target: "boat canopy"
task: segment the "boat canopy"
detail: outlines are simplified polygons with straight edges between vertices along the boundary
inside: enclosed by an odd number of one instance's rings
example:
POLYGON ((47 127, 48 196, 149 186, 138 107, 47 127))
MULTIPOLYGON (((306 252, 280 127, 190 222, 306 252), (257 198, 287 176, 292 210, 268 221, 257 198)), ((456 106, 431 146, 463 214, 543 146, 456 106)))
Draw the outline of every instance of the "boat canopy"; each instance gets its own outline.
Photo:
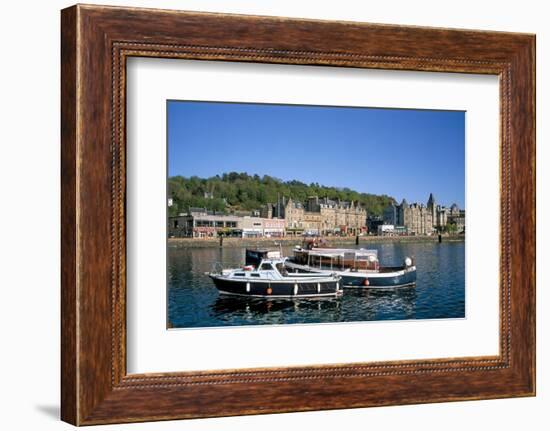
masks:
POLYGON ((246 249, 245 254, 245 265, 252 265, 257 266, 261 263, 262 259, 281 259, 282 257, 280 250, 262 249, 246 249))
POLYGON ((376 261, 378 258, 378 250, 356 249, 347 249, 325 248, 315 248, 308 251, 309 255, 313 256, 330 257, 328 258, 339 257, 346 257, 350 256, 358 260, 367 260, 373 257, 376 261))

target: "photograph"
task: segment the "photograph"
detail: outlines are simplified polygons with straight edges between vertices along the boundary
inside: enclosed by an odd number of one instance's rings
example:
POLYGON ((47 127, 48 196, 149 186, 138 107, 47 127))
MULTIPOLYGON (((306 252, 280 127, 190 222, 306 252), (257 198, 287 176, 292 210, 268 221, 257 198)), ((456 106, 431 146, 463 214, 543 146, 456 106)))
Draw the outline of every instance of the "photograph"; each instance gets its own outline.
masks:
POLYGON ((329 106, 182 100, 167 100, 167 161, 166 213, 167 217, 167 329, 228 327, 258 325, 329 324, 372 321, 465 318, 465 252, 466 230, 465 174, 465 111, 345 106, 329 106))
POLYGON ((21 252, 20 262, 6 264, 8 301, 3 314, 9 351, 22 353, 6 355, 10 406, 4 429, 59 429, 63 427, 119 424, 119 428, 278 430, 291 427, 364 429, 365 424, 393 429, 471 429, 488 420, 501 431, 522 429, 526 420, 543 423, 549 400, 539 389, 550 381, 544 372, 545 304, 538 301, 546 267, 536 255, 546 243, 544 213, 550 193, 536 193, 550 171, 537 169, 540 156, 535 140, 545 126, 544 96, 535 90, 545 85, 544 54, 550 31, 542 6, 532 1, 515 4, 468 2, 450 12, 437 3, 329 2, 313 9, 308 2, 185 2, 178 6, 162 2, 121 0, 103 5, 37 2, 31 13, 14 1, 4 7, 7 16, 26 20, 6 19, 9 53, 7 104, 16 118, 5 122, 5 148, 18 154, 18 160, 8 157, 5 184, 14 198, 6 200, 7 258, 21 252))

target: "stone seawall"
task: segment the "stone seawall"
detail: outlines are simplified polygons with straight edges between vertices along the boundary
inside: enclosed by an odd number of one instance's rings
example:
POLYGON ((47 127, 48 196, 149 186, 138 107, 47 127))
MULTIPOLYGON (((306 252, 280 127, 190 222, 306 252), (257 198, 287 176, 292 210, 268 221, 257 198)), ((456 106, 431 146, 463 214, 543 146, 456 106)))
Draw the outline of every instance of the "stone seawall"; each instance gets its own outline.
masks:
MULTIPOLYGON (((280 243, 287 246, 296 245, 301 245, 303 237, 285 237, 283 238, 223 238, 222 247, 249 247, 262 246, 269 247, 280 243)), ((384 236, 371 236, 359 238, 359 245, 368 245, 369 243, 392 242, 438 242, 438 235, 431 236, 398 236, 394 237, 384 236)), ((194 248, 209 247, 220 247, 220 238, 168 238, 168 247, 190 247, 194 248)), ((355 245, 356 237, 328 237, 326 242, 330 245, 345 244, 355 245)), ((454 236, 442 236, 442 242, 464 241, 465 237, 462 235, 454 236)))

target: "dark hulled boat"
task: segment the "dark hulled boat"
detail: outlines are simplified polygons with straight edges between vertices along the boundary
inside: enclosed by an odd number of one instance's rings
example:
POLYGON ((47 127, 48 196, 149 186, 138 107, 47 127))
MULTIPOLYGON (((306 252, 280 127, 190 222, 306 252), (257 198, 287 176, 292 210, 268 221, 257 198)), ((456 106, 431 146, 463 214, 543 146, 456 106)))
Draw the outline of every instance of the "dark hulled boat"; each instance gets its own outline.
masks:
POLYGON ((336 296, 342 293, 339 276, 326 270, 314 273, 296 273, 290 274, 285 267, 285 260, 279 251, 261 250, 246 250, 246 263, 244 267, 235 269, 228 269, 215 273, 208 274, 219 291, 224 294, 257 297, 290 298, 336 296))
POLYGON ((343 287, 352 288, 391 288, 412 286, 416 285, 416 268, 411 258, 407 257, 402 266, 392 267, 383 267, 379 263, 377 250, 324 248, 314 247, 295 247, 294 256, 285 261, 285 265, 291 272, 304 273, 320 273, 328 271, 333 271, 341 277, 343 287))

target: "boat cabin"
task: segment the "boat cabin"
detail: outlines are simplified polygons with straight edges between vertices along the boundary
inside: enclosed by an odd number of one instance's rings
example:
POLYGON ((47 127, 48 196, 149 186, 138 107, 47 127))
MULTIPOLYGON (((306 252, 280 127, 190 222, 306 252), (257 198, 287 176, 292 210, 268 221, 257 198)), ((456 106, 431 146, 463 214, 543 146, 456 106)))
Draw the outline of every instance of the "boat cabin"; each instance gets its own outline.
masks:
POLYGON ((279 279, 288 275, 288 271, 286 269, 284 264, 285 258, 282 257, 280 251, 261 249, 246 249, 245 266, 239 269, 227 270, 224 271, 225 275, 237 278, 258 279, 279 279))
POLYGON ((356 249, 316 248, 310 249, 304 249, 299 247, 294 250, 294 262, 301 265, 306 265, 313 268, 340 271, 350 270, 375 271, 379 270, 378 250, 356 249))
POLYGON ((264 259, 282 259, 282 255, 280 250, 262 249, 246 249, 245 258, 245 265, 250 266, 258 267, 264 259))
POLYGON ((259 266, 247 265, 242 268, 230 270, 224 270, 224 275, 230 276, 232 278, 244 279, 253 281, 254 279, 261 280, 279 280, 289 275, 284 265, 284 259, 262 259, 258 265, 259 266))

